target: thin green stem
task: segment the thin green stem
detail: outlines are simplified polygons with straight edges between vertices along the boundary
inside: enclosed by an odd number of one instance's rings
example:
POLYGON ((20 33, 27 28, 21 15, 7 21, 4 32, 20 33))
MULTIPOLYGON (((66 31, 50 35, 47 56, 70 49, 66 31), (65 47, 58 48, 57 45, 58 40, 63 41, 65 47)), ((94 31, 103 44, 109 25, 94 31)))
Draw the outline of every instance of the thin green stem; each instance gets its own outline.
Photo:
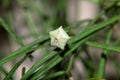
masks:
POLYGON ((15 34, 10 27, 10 26, 7 25, 4 20, 0 18, 0 26, 1 24, 4 28, 9 34, 20 46, 24 46, 24 45, 20 38, 17 36, 15 34))
POLYGON ((30 15, 30 12, 29 11, 25 11, 25 15, 27 23, 28 23, 28 28, 29 26, 31 33, 32 31, 32 35, 36 38, 38 38, 38 33, 34 23, 30 15))
POLYGON ((60 71, 55 73, 45 76, 47 77, 44 78, 40 80, 47 80, 57 77, 61 76, 66 75, 66 72, 64 71, 60 71))
POLYGON ((34 76, 29 80, 35 80, 39 78, 41 76, 46 72, 52 68, 61 61, 62 61, 63 58, 59 56, 57 56, 51 60, 48 64, 45 65, 47 66, 45 66, 39 70, 39 71, 34 74, 34 76))
POLYGON ((58 53, 55 51, 54 51, 50 53, 43 58, 41 59, 36 63, 34 63, 36 64, 32 66, 26 73, 22 78, 21 80, 25 80, 38 68, 44 63, 50 59, 58 53))
POLYGON ((9 74, 8 73, 6 69, 2 66, 0 66, 0 71, 5 75, 9 74))
MULTIPOLYGON (((102 55, 104 56, 101 56, 100 61, 98 68, 97 78, 104 78, 105 76, 105 67, 107 58, 106 60, 108 52, 108 51, 109 50, 104 49, 102 55)), ((105 44, 109 44, 111 38, 112 32, 112 30, 110 29, 107 34, 107 35, 106 39, 105 44)))
POLYGON ((16 70, 27 57, 27 55, 23 57, 20 61, 16 63, 12 69, 11 69, 9 73, 3 80, 8 80, 12 78, 12 76, 16 70))
POLYGON ((32 49, 34 46, 42 43, 49 39, 50 38, 46 36, 46 37, 42 39, 38 39, 34 41, 33 42, 28 44, 17 50, 13 52, 9 55, 1 60, 0 61, 0 66, 7 62, 20 56, 21 55, 28 53, 34 50, 32 49))
POLYGON ((79 41, 79 42, 75 44, 70 46, 70 50, 67 51, 64 56, 65 57, 72 53, 74 51, 79 47, 81 46, 79 45, 81 45, 89 39, 92 35, 87 37, 86 38, 79 41))
POLYGON ((91 41, 87 41, 86 43, 87 45, 99 48, 104 49, 111 51, 120 52, 120 47, 115 46, 107 45, 103 43, 93 42, 91 41))
POLYGON ((100 18, 104 13, 104 11, 101 11, 92 21, 88 24, 89 26, 95 24, 95 23, 99 18, 100 20, 100 18))
POLYGON ((96 32, 97 32, 102 29, 108 25, 112 24, 116 21, 120 19, 120 16, 116 16, 112 18, 103 22, 93 26, 88 29, 84 30, 84 31, 73 38, 71 38, 68 42, 69 45, 71 45, 76 42, 82 39, 82 38, 86 38, 84 37, 94 34, 96 32))
POLYGON ((73 53, 70 59, 66 73, 67 71, 68 73, 69 74, 72 68, 73 63, 75 56, 75 54, 73 53))

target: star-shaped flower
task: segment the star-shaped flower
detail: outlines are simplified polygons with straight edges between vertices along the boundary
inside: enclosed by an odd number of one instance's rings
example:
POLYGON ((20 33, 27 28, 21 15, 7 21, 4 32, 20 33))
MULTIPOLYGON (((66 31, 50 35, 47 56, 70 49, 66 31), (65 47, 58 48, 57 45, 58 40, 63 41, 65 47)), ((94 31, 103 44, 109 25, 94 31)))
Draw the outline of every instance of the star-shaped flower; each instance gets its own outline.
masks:
POLYGON ((61 25, 58 29, 54 30, 49 32, 51 40, 51 44, 52 46, 56 46, 63 50, 67 42, 70 38, 67 33, 66 33, 62 27, 61 25))

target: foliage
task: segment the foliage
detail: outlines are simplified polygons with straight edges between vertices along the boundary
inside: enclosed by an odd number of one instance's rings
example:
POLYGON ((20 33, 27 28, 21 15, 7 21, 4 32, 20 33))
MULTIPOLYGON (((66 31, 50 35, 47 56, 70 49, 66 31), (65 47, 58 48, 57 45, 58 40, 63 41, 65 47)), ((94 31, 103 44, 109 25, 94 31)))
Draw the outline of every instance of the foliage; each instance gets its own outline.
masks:
MULTIPOLYGON (((114 41, 114 43, 112 39, 113 37, 112 33, 113 27, 117 24, 120 19, 119 10, 120 10, 117 3, 115 3, 108 8, 106 8, 106 6, 101 0, 101 3, 98 2, 99 5, 103 5, 105 6, 101 6, 101 11, 100 13, 95 19, 91 20, 87 26, 85 26, 83 30, 79 30, 79 34, 73 34, 73 30, 79 26, 88 21, 79 21, 75 23, 70 24, 66 21, 66 17, 65 13, 66 9, 66 1, 62 0, 55 0, 54 5, 58 4, 57 8, 50 7, 51 3, 47 0, 42 1, 42 3, 46 5, 47 3, 47 9, 48 9, 54 8, 52 9, 54 10, 47 12, 41 8, 40 9, 38 5, 35 5, 35 3, 33 0, 29 0, 29 2, 27 5, 25 4, 27 0, 17 0, 17 2, 23 9, 25 14, 25 18, 28 27, 31 32, 31 34, 27 36, 33 36, 36 40, 28 44, 23 44, 22 39, 26 36, 22 37, 17 35, 16 34, 12 28, 11 30, 11 25, 7 23, 10 23, 9 18, 11 17, 7 17, 8 20, 6 21, 1 18, 0 19, 0 25, 6 30, 9 35, 14 41, 21 46, 18 50, 12 52, 11 51, 9 55, 4 58, 0 60, 0 70, 5 76, 4 80, 14 80, 13 76, 15 72, 24 61, 28 58, 32 59, 32 53, 39 49, 43 50, 41 49, 44 47, 46 51, 45 52, 43 51, 44 56, 37 62, 27 71, 26 72, 24 67, 21 74, 21 80, 60 80, 69 80, 71 76, 71 70, 73 65, 74 59, 79 59, 82 61, 82 56, 80 55, 84 50, 85 52, 85 47, 83 46, 87 46, 86 48, 90 46, 96 47, 102 49, 102 55, 100 58, 99 66, 97 71, 93 70, 95 69, 95 67, 90 65, 94 63, 92 59, 86 59, 88 61, 83 62, 88 73, 88 79, 93 77, 96 78, 105 78, 105 70, 106 60, 111 57, 107 55, 111 55, 113 51, 115 52, 119 52, 120 54, 120 49, 119 45, 115 45, 115 43, 119 40, 114 41), (63 25, 65 29, 72 37, 67 43, 67 44, 64 50, 62 50, 58 48, 51 49, 51 47, 49 44, 50 40, 50 36, 48 34, 50 30, 55 29, 57 29, 55 28, 60 26, 58 25, 63 25), (23 56, 23 58, 17 62, 9 72, 7 72, 3 65, 8 62, 12 60, 14 60, 20 57, 21 56, 23 56), (41 28, 42 30, 40 33, 40 27, 34 27, 36 26, 35 22, 30 15, 30 14, 33 10, 39 18, 38 24, 44 26, 41 28), (101 37, 104 42, 101 43, 96 40, 99 35, 99 31, 102 31, 106 33, 103 33, 104 37, 101 37), (47 51, 48 47, 50 52, 48 53, 47 51), (50 28, 49 26, 55 26, 50 28), (113 44, 110 44, 110 42, 113 42, 113 44), (62 15, 63 16, 58 16, 58 15, 62 15), (95 40, 94 36, 95 37, 97 38, 95 40), (117 10, 117 14, 115 11, 117 10), (56 13, 53 15, 51 14, 56 13), (97 72, 97 75, 93 75, 96 74, 97 72)), ((114 65, 116 65, 114 61, 113 62, 115 69, 119 68, 114 65)), ((86 55, 88 51, 88 57, 90 58, 89 53, 89 49, 86 53, 86 55)))

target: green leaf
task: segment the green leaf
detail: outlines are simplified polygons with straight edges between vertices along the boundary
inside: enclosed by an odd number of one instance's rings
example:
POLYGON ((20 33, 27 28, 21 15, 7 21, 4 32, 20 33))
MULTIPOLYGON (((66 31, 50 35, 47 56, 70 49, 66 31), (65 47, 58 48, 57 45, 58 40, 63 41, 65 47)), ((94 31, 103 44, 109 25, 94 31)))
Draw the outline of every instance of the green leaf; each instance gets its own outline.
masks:
POLYGON ((28 44, 17 50, 11 53, 9 53, 11 54, 7 56, 1 60, 0 61, 0 66, 7 62, 20 56, 21 55, 28 53, 37 49, 35 47, 34 49, 35 45, 36 45, 44 42, 50 38, 46 36, 46 37, 42 39, 38 39, 34 41, 33 42, 28 44))
POLYGON ((51 61, 47 64, 37 72, 35 74, 31 79, 31 80, 35 80, 40 78, 40 76, 41 76, 46 72, 52 68, 62 60, 63 58, 59 56, 57 56, 51 60, 49 60, 51 61))
MULTIPOLYGON (((96 78, 104 78, 105 76, 104 77, 105 73, 105 70, 106 58, 104 58, 107 57, 108 51, 109 50, 104 49, 102 53, 102 55, 106 55, 104 56, 106 57, 103 57, 101 56, 98 68, 98 72, 96 78)), ((112 34, 112 30, 111 29, 107 31, 107 34, 106 39, 104 44, 108 45, 111 39, 112 34)))
POLYGON ((13 68, 12 68, 8 74, 3 80, 9 80, 12 76, 16 70, 20 65, 27 57, 26 55, 24 58, 23 56, 23 60, 22 58, 19 62, 15 64, 13 68))
POLYGON ((105 27, 108 27, 106 26, 114 23, 114 22, 120 19, 120 16, 116 16, 110 19, 95 25, 94 25, 91 27, 91 25, 87 27, 90 27, 90 28, 85 29, 83 32, 70 39, 68 42, 69 45, 71 45, 78 41, 79 41, 84 38, 97 32, 105 27))
POLYGON ((46 76, 45 77, 45 78, 40 79, 42 80, 46 80, 54 78, 60 76, 66 75, 66 72, 64 71, 60 71, 46 76))
POLYGON ((17 36, 15 34, 11 29, 10 26, 7 25, 4 20, 0 18, 0 26, 1 24, 4 28, 15 41, 21 46, 23 46, 24 45, 20 38, 17 36))
POLYGON ((87 45, 95 47, 104 49, 112 51, 120 52, 120 47, 115 46, 107 45, 103 43, 100 43, 88 41, 89 42, 86 42, 87 45))
POLYGON ((41 59, 30 68, 22 78, 21 80, 26 80, 35 70, 36 72, 37 67, 38 68, 44 63, 50 59, 58 53, 55 51, 54 51, 50 53, 43 58, 41 59))
POLYGON ((29 28, 32 33, 32 35, 36 38, 38 38, 38 35, 37 28, 36 28, 31 16, 30 17, 30 13, 31 12, 27 11, 25 13, 26 20, 29 28))

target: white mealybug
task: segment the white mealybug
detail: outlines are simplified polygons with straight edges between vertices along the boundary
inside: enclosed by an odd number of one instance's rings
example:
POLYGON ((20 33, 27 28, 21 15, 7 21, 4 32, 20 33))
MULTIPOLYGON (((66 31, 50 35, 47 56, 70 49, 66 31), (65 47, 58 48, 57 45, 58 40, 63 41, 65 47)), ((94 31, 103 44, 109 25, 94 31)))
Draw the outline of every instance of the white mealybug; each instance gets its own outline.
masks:
POLYGON ((70 38, 67 33, 66 33, 62 27, 61 25, 58 29, 54 30, 49 32, 51 40, 51 44, 52 46, 56 46, 63 50, 67 42, 70 38))

